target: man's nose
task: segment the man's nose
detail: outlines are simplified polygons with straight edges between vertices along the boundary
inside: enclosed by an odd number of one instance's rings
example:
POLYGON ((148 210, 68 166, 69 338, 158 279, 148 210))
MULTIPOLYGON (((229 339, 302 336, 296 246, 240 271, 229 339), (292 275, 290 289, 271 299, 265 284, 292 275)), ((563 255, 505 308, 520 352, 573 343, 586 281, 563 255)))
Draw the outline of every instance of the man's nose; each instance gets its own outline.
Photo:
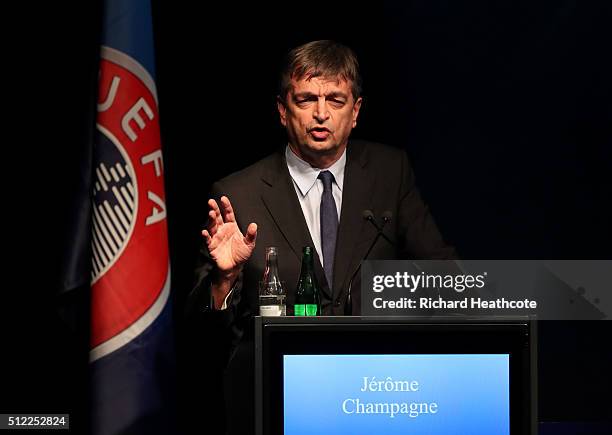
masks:
POLYGON ((321 98, 317 100, 317 104, 315 108, 314 117, 317 121, 322 123, 323 122, 327 120, 330 116, 326 103, 324 98, 321 98))

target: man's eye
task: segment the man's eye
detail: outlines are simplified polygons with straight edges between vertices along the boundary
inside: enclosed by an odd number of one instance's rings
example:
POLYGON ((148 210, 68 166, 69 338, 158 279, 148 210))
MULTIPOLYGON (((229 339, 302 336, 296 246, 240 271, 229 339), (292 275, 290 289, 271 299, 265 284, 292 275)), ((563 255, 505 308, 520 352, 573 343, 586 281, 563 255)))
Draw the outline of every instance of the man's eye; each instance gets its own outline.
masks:
POLYGON ((341 107, 345 105, 345 101, 336 99, 332 99, 328 101, 331 102, 329 103, 335 107, 341 107))

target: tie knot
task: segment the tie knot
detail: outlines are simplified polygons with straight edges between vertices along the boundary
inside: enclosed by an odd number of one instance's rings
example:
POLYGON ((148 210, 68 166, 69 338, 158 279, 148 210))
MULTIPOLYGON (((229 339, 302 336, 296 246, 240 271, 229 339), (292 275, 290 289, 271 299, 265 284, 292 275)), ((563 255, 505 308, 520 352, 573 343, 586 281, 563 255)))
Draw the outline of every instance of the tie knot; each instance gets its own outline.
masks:
POLYGON ((334 177, 332 173, 330 171, 326 170, 325 171, 321 171, 318 176, 318 178, 322 180, 324 188, 324 192, 331 188, 333 180, 334 182, 334 177))

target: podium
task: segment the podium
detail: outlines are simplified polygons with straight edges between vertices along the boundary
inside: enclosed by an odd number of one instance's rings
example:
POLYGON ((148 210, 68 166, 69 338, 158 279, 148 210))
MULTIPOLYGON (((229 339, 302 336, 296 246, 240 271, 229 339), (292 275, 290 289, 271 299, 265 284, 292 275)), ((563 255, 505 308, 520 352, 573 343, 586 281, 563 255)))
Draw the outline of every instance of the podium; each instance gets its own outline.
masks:
POLYGON ((537 434, 536 347, 535 321, 525 317, 486 318, 464 317, 352 317, 256 317, 255 322, 255 412, 257 435, 346 434, 479 434, 537 434))

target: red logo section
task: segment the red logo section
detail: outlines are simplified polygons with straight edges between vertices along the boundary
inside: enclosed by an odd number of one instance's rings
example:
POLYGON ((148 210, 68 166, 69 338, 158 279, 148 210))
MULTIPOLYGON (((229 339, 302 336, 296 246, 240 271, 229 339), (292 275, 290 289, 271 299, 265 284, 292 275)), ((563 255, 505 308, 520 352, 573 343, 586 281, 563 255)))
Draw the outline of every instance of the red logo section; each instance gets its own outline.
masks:
POLYGON ((142 79, 125 67, 106 59, 101 59, 100 70, 98 115, 97 120, 99 128, 110 140, 105 143, 113 143, 125 157, 131 170, 130 176, 134 190, 134 209, 131 221, 131 231, 108 267, 95 277, 92 286, 91 348, 95 347, 119 334, 143 316, 157 300, 166 282, 169 264, 163 168, 156 97, 142 79))

